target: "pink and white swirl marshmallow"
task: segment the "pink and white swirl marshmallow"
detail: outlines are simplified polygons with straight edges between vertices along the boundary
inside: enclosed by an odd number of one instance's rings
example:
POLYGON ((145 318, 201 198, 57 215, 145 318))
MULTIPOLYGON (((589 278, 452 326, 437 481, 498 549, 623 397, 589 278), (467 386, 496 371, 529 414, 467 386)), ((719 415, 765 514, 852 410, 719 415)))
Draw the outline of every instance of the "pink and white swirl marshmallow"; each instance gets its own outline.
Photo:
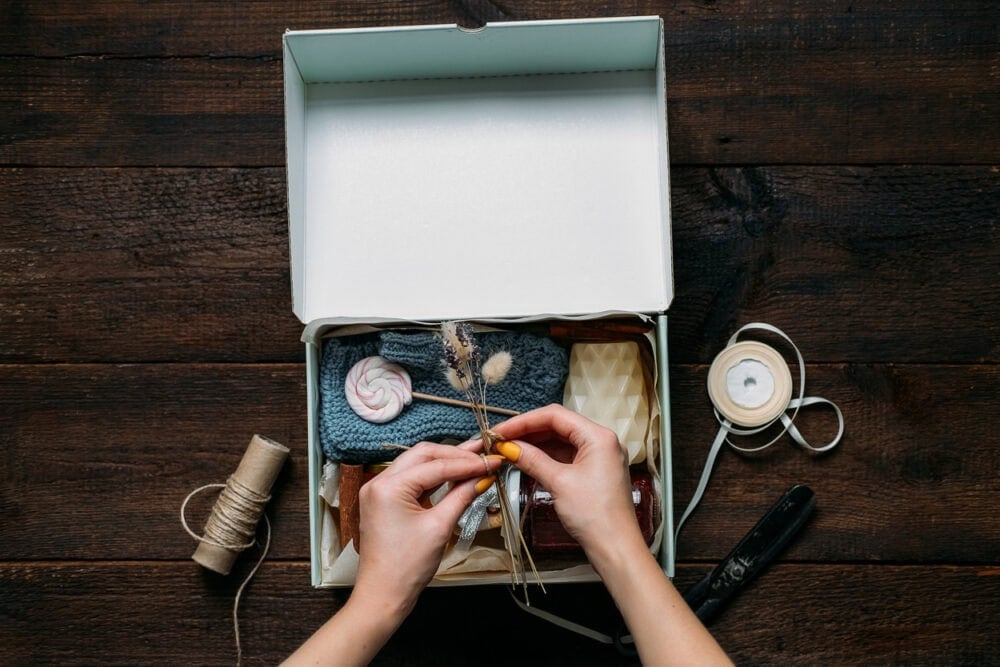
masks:
POLYGON ((403 367, 380 356, 370 356, 356 363, 350 370, 345 381, 345 396, 352 409, 364 420, 374 423, 385 423, 397 417, 412 400, 412 387, 410 375, 403 367))

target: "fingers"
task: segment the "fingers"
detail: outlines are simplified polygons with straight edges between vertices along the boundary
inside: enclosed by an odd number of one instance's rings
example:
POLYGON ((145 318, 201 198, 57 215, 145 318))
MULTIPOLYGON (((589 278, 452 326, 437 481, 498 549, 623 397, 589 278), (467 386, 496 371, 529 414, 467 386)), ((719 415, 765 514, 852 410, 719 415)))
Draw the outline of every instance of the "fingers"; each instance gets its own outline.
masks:
POLYGON ((455 446, 456 448, 474 452, 478 452, 482 450, 483 446, 483 441, 480 439, 472 439, 455 446))
POLYGON ((551 482, 559 471, 564 465, 549 457, 544 451, 525 441, 505 441, 497 448, 500 452, 523 472, 537 480, 545 487, 552 488, 551 482))
POLYGON ((497 425, 494 430, 505 439, 524 439, 532 434, 550 432, 575 447, 580 448, 596 437, 605 437, 609 431, 578 414, 562 406, 554 404, 510 418, 497 425))
POLYGON ((479 457, 468 448, 463 448, 462 446, 444 445, 427 442, 420 442, 397 457, 385 472, 394 475, 399 474, 408 469, 427 461, 450 458, 457 459, 464 459, 472 456, 479 457))
POLYGON ((496 457, 485 458, 473 453, 459 451, 462 455, 458 457, 446 456, 424 461, 395 474, 394 478, 399 482, 408 484, 415 488, 419 493, 436 488, 447 482, 463 481, 472 478, 478 479, 493 473, 501 466, 502 460, 496 457))
POLYGON ((603 460, 607 454, 622 455, 622 449, 616 435, 608 429, 562 406, 550 405, 512 418, 497 425, 494 430, 502 437, 514 442, 513 446, 500 443, 495 449, 517 465, 520 469, 549 488, 553 488, 556 477, 565 465, 556 460, 553 456, 568 463, 581 461, 581 455, 587 458, 597 455, 597 460, 603 460), (543 444, 553 438, 575 449, 577 455, 549 447, 552 456, 531 443, 543 444))
POLYGON ((464 511, 480 493, 477 487, 477 482, 473 480, 469 480, 456 485, 437 503, 431 511, 438 513, 449 526, 455 525, 464 511))

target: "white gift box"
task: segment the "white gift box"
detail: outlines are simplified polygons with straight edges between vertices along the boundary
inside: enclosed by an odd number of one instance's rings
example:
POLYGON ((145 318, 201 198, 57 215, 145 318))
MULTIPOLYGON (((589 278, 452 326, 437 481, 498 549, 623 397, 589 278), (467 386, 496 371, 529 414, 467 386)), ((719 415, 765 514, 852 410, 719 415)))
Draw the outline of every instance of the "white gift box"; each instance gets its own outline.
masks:
MULTIPOLYGON (((309 435, 309 471, 312 578, 314 586, 348 586, 352 579, 331 573, 323 558, 324 537, 330 542, 330 513, 320 493, 324 456, 317 436, 318 375, 321 339, 346 325, 431 324, 454 318, 506 326, 542 320, 596 319, 623 314, 653 322, 659 412, 659 456, 663 525, 658 557, 670 577, 674 562, 666 312, 673 298, 668 161, 662 27, 659 17, 626 18, 495 23, 473 31, 451 25, 285 32, 284 66, 289 225, 294 312, 305 325, 309 435)), ((437 577, 434 586, 509 582, 509 574, 437 577)), ((542 574, 545 582, 597 580, 589 566, 542 574)))

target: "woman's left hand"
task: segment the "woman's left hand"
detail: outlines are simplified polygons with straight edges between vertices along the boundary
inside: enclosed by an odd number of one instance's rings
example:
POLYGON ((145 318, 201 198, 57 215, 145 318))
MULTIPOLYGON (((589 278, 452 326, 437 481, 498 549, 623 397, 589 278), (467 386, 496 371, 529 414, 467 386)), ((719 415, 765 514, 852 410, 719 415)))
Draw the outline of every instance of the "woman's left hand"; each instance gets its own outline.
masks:
POLYGON ((478 443, 468 443, 457 446, 421 443, 402 454, 384 471, 362 487, 359 498, 360 516, 360 561, 354 595, 377 596, 384 603, 393 603, 396 608, 391 610, 404 616, 412 609, 419 594, 430 581, 440 564, 447 543, 462 513, 480 492, 488 488, 490 483, 484 480, 502 465, 500 457, 485 458, 472 451, 478 443), (426 498, 444 483, 455 484, 436 505, 430 506, 426 498))
POLYGON ((368 664, 413 608, 420 593, 430 581, 440 564, 446 545, 459 518, 477 494, 489 488, 491 477, 502 464, 502 457, 484 457, 476 453, 482 442, 469 442, 456 446, 421 443, 400 455, 388 468, 362 487, 359 498, 360 516, 360 563, 353 592, 343 608, 318 630, 283 665, 313 665, 362 666, 368 664), (446 482, 454 485, 436 505, 430 506, 427 497, 446 482))

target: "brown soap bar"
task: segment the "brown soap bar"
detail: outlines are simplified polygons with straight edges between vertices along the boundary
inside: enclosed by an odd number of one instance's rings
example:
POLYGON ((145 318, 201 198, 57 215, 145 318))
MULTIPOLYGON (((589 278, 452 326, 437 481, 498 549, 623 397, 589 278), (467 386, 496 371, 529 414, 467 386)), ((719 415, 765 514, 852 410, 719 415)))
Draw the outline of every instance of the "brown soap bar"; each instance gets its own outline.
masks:
POLYGON ((577 341, 591 341, 644 340, 646 334, 652 330, 652 326, 642 323, 619 320, 615 321, 559 321, 549 324, 549 335, 555 338, 562 338, 577 341))
POLYGON ((358 465, 341 463, 339 466, 340 470, 339 503, 340 517, 339 525, 340 543, 342 550, 353 538, 357 549, 357 537, 359 533, 360 516, 358 502, 360 489, 365 480, 364 465, 358 465))

